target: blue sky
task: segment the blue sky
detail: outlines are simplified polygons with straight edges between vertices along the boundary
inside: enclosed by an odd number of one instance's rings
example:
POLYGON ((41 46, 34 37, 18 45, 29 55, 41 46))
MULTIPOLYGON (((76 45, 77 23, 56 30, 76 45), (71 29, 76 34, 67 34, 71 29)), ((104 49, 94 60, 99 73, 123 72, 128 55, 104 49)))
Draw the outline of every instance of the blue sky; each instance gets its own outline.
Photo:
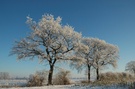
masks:
POLYGON ((12 75, 17 76, 27 76, 32 73, 33 73, 37 70, 46 69, 46 66, 42 64, 38 64, 38 60, 31 61, 27 60, 23 61, 16 61, 16 56, 8 56, 10 52, 15 40, 19 40, 24 37, 27 36, 30 31, 30 30, 26 23, 26 16, 28 16, 32 17, 35 21, 39 21, 39 20, 43 14, 51 14, 55 17, 59 16, 62 17, 62 24, 68 24, 74 27, 76 32, 81 32, 83 36, 88 37, 96 37, 103 40, 107 41, 109 43, 114 44, 118 46, 120 50, 120 58, 118 62, 118 69, 111 71, 124 71, 126 63, 132 60, 135 60, 135 6, 135 0, 0 0, 0 43, 1 41, 0 48, 0 72, 8 72, 12 75))

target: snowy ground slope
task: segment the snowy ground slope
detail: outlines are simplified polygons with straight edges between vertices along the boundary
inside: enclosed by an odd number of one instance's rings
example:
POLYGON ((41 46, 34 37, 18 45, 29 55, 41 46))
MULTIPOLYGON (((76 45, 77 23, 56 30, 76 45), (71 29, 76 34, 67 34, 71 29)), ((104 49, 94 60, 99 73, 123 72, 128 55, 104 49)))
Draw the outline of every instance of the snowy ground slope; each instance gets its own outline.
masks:
POLYGON ((0 88, 1 89, 128 89, 128 87, 122 87, 118 86, 120 87, 116 86, 101 86, 103 87, 99 86, 94 86, 96 87, 88 86, 82 86, 68 85, 53 85, 55 86, 51 86, 37 87, 29 87, 15 88, 0 88))

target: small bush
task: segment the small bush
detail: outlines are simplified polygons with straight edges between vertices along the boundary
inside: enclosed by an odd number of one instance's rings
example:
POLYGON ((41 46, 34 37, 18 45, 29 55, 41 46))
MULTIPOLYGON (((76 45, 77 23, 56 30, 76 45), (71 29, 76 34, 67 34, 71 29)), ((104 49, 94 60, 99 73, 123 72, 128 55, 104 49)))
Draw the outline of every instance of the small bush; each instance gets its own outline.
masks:
POLYGON ((34 86, 42 86, 46 79, 46 74, 43 72, 37 72, 33 75, 30 75, 29 78, 27 86, 29 87, 34 86))
POLYGON ((29 79, 28 84, 29 88, 31 86, 42 86, 42 84, 44 80, 44 78, 41 78, 37 75, 33 75, 33 77, 29 79))
POLYGON ((54 79, 53 80, 53 84, 58 85, 66 85, 70 84, 69 75, 69 73, 71 72, 62 70, 56 74, 54 79))

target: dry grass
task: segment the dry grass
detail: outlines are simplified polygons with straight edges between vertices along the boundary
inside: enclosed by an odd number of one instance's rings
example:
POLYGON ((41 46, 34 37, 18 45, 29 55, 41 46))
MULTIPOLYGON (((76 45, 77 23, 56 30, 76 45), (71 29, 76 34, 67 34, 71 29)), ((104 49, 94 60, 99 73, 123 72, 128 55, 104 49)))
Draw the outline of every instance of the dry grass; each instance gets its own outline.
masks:
POLYGON ((93 85, 105 85, 118 84, 124 84, 133 83, 135 80, 134 76, 130 74, 122 72, 123 73, 118 73, 106 72, 108 73, 104 73, 100 74, 100 80, 98 81, 93 82, 93 85))

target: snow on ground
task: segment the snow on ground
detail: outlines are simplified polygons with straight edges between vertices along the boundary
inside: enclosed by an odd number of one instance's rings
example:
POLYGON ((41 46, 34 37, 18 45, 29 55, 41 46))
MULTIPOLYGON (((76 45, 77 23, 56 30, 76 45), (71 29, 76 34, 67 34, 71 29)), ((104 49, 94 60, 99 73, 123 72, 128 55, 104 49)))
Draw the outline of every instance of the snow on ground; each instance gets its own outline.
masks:
MULTIPOLYGON (((129 89, 128 86, 120 86, 116 85, 106 86, 96 86, 84 85, 86 86, 82 85, 77 84, 79 85, 72 84, 74 85, 54 85, 50 86, 36 87, 19 87, 5 88, 1 88, 1 86, 0 89, 129 89)), ((0 86, 2 85, 8 86, 12 86, 19 85, 17 86, 21 85, 20 86, 26 85, 27 81, 28 80, 0 80, 0 86)), ((78 80, 74 80, 75 82, 78 80)))
POLYGON ((27 81, 28 80, 0 80, 0 86, 21 86, 26 85, 27 81))
POLYGON ((118 86, 120 87, 116 86, 94 86, 96 87, 88 86, 74 85, 51 85, 53 86, 49 86, 37 87, 27 87, 13 88, 0 88, 1 89, 130 89, 126 86, 127 87, 122 86, 124 87, 120 86, 122 87, 118 86))

